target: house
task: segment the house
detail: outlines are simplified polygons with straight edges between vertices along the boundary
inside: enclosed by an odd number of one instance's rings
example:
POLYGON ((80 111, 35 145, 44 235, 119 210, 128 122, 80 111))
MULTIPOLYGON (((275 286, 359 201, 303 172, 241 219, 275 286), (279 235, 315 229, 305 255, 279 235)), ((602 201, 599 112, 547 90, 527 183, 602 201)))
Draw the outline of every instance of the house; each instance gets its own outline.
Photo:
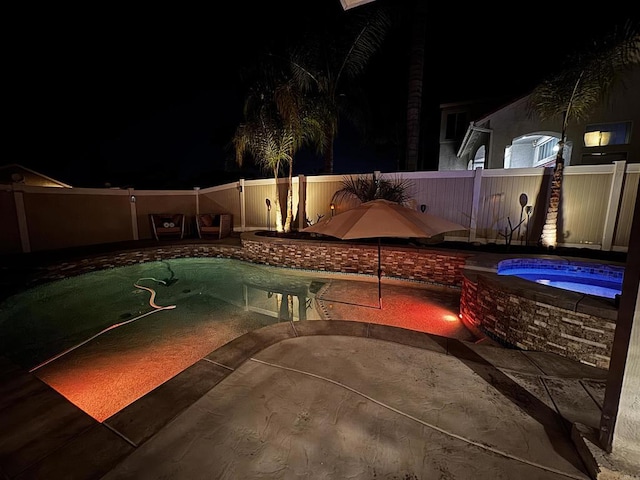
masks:
POLYGON ((72 188, 71 186, 40 173, 18 164, 9 164, 7 165, 0 166, 0 184, 18 184, 34 186, 38 186, 62 188, 72 188))
MULTIPOLYGON (((529 94, 492 111, 476 116, 476 112, 491 103, 485 102, 471 102, 441 105, 441 118, 439 160, 439 170, 457 170, 481 168, 490 169, 546 167, 555 165, 556 146, 561 136, 562 118, 543 121, 528 108, 529 94), (475 119, 462 128, 462 119, 470 117, 475 119)), ((585 120, 570 120, 566 133, 566 142, 564 150, 565 165, 584 165, 609 164, 615 161, 625 161, 629 163, 640 163, 640 65, 636 65, 615 84, 612 90, 591 112, 585 120)))

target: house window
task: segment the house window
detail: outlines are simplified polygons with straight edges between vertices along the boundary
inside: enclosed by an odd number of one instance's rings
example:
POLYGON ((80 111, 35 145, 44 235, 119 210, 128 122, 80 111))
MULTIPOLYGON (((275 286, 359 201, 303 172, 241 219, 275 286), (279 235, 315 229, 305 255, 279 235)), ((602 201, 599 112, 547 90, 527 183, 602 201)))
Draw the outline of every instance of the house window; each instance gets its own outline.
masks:
POLYGON ((445 138, 445 140, 455 140, 463 137, 468 127, 467 114, 466 112, 460 112, 456 113, 451 113, 447 115, 445 138))
POLYGON ((560 139, 553 137, 548 137, 547 136, 548 140, 541 143, 537 143, 535 146, 535 159, 534 166, 547 166, 550 162, 554 163, 557 152, 557 146, 560 139))
POLYGON ((631 128, 631 122, 623 122, 619 123, 599 124, 587 125, 584 136, 584 143, 585 147, 595 147, 611 145, 620 145, 629 143, 629 136, 631 128))

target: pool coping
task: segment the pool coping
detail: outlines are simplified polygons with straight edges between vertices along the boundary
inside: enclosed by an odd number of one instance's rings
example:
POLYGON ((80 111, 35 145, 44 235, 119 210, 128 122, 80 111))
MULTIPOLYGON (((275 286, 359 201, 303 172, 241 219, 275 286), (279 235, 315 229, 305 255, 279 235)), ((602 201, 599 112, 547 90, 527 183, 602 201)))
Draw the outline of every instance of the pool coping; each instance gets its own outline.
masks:
POLYGON ((615 323, 617 319, 618 309, 615 299, 610 299, 593 295, 580 293, 540 284, 514 276, 498 275, 498 265, 501 260, 522 259, 531 258, 559 262, 593 264, 603 264, 618 267, 625 267, 624 263, 608 261, 596 261, 587 258, 532 255, 504 254, 490 254, 468 258, 463 273, 466 278, 474 283, 478 282, 478 277, 482 277, 500 290, 517 295, 532 301, 542 303, 573 312, 600 317, 615 323))

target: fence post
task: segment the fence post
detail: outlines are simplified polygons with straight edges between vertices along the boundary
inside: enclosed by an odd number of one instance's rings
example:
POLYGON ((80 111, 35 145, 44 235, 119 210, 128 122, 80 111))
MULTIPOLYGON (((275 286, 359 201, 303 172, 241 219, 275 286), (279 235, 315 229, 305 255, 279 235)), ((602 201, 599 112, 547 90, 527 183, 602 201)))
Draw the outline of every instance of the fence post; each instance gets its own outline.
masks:
POLYGON ((24 192, 16 190, 13 186, 13 192, 19 231, 22 252, 27 253, 31 252, 28 228, 24 199, 24 192))
POLYGON ((614 168, 610 186, 609 199, 604 224, 601 250, 606 251, 610 251, 612 247, 615 230, 618 218, 620 202, 622 193, 622 189, 626 167, 626 161, 613 161, 614 168))
POLYGON ((135 192, 133 188, 129 188, 128 191, 130 202, 130 212, 132 231, 133 240, 139 240, 139 236, 137 216, 136 199, 135 192))
POLYGON ((199 193, 200 187, 193 187, 195 194, 195 208, 196 216, 200 214, 199 195, 199 193))
POLYGON ((299 202, 298 207, 298 214, 299 222, 298 229, 301 230, 306 227, 306 179, 305 175, 301 174, 298 177, 298 189, 299 187, 298 198, 299 202))
POLYGON ((245 180, 240 178, 238 182, 238 186, 240 205, 240 214, 241 218, 240 227, 240 231, 243 232, 245 231, 246 223, 246 214, 245 191, 244 193, 245 180))
POLYGON ((484 168, 480 167, 474 170, 474 175, 471 213, 469 235, 469 243, 476 241, 476 237, 478 217, 479 211, 480 195, 482 183, 482 173, 483 169, 484 168))

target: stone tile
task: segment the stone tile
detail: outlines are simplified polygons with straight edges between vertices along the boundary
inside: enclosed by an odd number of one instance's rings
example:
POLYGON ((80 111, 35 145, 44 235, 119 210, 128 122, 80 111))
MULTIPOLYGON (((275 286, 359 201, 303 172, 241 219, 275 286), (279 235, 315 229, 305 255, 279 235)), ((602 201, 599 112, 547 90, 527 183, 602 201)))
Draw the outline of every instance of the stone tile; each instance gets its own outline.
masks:
POLYGON ((50 387, 33 375, 20 369, 17 369, 9 373, 4 374, 0 383, 0 412, 5 409, 9 408, 16 403, 34 395, 43 394, 52 390, 50 387))
POLYGON ((603 406, 606 388, 606 380, 596 381, 598 380, 583 379, 581 382, 584 387, 594 400, 598 406, 599 409, 601 410, 603 406))
POLYGON ((128 455, 135 450, 133 446, 103 425, 98 424, 77 436, 40 461, 19 474, 14 480, 43 479, 66 479, 87 480, 99 478, 113 468, 128 455))
POLYGON ((0 356, 0 377, 4 383, 10 376, 22 372, 21 368, 13 362, 4 356, 0 356))
MULTIPOLYGON (((238 367, 253 355, 259 352, 265 348, 284 339, 295 337, 296 333, 291 322, 283 322, 264 327, 260 329, 249 332, 237 338, 217 349, 205 357, 207 359, 213 362, 221 364, 233 369, 238 367)), ((304 323, 316 323, 314 322, 301 322, 304 323)))
POLYGON ((397 327, 374 324, 369 324, 368 337, 397 343, 398 344, 435 351, 443 354, 447 352, 447 338, 435 335, 419 332, 397 327))
POLYGON ((606 380, 608 374, 608 370, 593 367, 556 354, 545 352, 536 352, 524 351, 524 354, 548 376, 562 377, 567 378, 578 378, 606 380))
POLYGON ((459 343, 449 342, 449 353, 460 358, 466 358, 470 360, 476 359, 482 362, 485 362, 497 368, 516 371, 532 375, 539 375, 543 373, 521 350, 499 347, 491 345, 485 345, 466 342, 459 343))
POLYGON ((545 378, 543 380, 559 412, 570 424, 579 423, 594 428, 598 428, 601 416, 601 411, 599 407, 578 379, 555 379, 545 378))
POLYGON ((600 297, 586 296, 577 306, 577 311, 585 314, 607 319, 615 323, 618 315, 618 310, 615 305, 615 301, 612 299, 600 297))
POLYGON ((368 325, 367 323, 345 320, 329 320, 327 321, 316 321, 298 322, 294 323, 294 327, 298 336, 321 335, 340 335, 362 337, 366 337, 368 325))
POLYGON ((231 370, 204 360, 200 360, 196 363, 127 407, 106 420, 104 423, 137 445, 141 444, 190 406, 229 374, 231 370))
MULTIPOLYGON (((545 387, 543 379, 539 377, 510 371, 505 371, 504 374, 506 376, 518 385, 532 397, 537 402, 543 403, 548 409, 556 414, 558 413, 553 401, 545 387)), ((558 416, 558 427, 563 426, 558 416)))
POLYGON ((30 385, 24 391, 24 395, 14 401, 0 411, 0 448, 0 470, 11 478, 35 462, 57 450, 59 447, 96 424, 95 420, 50 388, 43 388, 31 389, 30 385))

